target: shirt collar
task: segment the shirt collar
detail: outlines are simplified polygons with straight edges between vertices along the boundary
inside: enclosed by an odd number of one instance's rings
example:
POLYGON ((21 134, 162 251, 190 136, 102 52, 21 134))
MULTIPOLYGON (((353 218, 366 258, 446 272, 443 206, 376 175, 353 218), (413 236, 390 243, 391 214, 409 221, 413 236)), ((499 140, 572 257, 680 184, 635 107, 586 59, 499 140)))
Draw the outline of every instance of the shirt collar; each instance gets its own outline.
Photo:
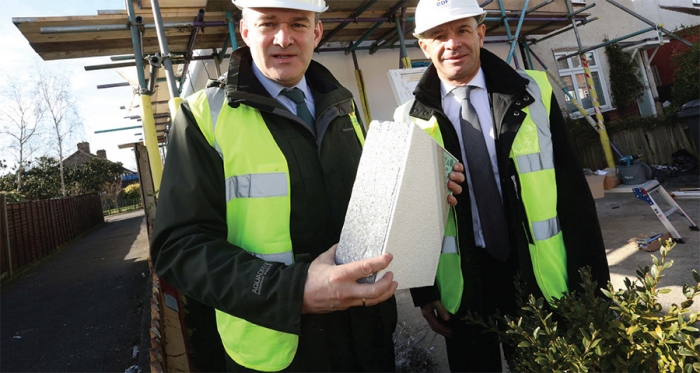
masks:
POLYGON ((267 91, 273 98, 277 99, 281 91, 285 89, 290 89, 296 87, 303 91, 305 95, 305 99, 311 101, 312 96, 304 75, 301 80, 298 84, 293 87, 288 88, 281 85, 275 82, 264 75, 259 69, 253 60, 252 69, 253 67, 253 73, 267 91))
MULTIPOLYGON (((469 85, 478 87, 482 89, 486 89, 485 78, 484 72, 480 67, 476 75, 472 80, 466 84, 469 85)), ((441 94, 442 100, 457 87, 448 84, 441 80, 440 85, 441 83, 441 94)))

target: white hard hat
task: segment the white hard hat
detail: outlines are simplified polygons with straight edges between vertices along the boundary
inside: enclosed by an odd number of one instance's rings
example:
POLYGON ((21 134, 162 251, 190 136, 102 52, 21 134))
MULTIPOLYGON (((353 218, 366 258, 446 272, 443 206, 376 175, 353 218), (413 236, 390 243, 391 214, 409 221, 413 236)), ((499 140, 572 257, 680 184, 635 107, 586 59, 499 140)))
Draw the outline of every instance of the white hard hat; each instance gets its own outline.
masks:
POLYGON ((479 6, 476 0, 420 0, 417 6, 415 16, 415 24, 414 35, 417 36, 434 27, 453 21, 464 18, 475 17, 478 24, 482 23, 486 15, 486 11, 479 6))
POLYGON ((240 9, 245 8, 276 8, 293 9, 320 13, 326 11, 328 8, 324 0, 232 0, 233 4, 240 9))

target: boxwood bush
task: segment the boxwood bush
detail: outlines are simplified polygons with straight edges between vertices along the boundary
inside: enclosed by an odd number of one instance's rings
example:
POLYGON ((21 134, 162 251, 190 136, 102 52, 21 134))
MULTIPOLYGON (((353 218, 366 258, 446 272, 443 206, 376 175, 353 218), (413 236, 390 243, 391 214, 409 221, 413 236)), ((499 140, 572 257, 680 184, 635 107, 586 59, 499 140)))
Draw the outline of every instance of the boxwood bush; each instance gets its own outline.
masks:
POLYGON ((506 352, 506 357, 511 371, 530 372, 700 372, 700 335, 698 327, 699 312, 692 312, 689 308, 700 291, 700 276, 696 270, 692 271, 696 284, 683 286, 684 301, 665 310, 659 302, 659 295, 671 292, 669 288, 661 288, 659 284, 664 272, 672 266, 673 262, 666 259, 668 252, 675 244, 670 240, 663 244, 660 250, 661 258, 652 255, 652 265, 637 269, 635 281, 625 278, 625 288, 615 290, 610 282, 602 289, 603 297, 596 292, 597 284, 592 281, 588 268, 581 269, 582 279, 582 291, 566 293, 550 305, 543 298, 523 297, 521 286, 516 282, 519 294, 519 311, 517 315, 495 315, 487 320, 471 314, 464 317, 467 322, 484 326, 491 332, 498 334, 506 352))

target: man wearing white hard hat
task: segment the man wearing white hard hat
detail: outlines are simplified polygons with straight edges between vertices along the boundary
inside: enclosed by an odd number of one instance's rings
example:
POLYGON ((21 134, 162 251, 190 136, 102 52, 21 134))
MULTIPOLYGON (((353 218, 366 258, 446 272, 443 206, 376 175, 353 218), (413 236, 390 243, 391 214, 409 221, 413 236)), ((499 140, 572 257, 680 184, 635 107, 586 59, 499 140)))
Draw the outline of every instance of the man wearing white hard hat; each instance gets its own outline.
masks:
POLYGON ((484 334, 483 328, 465 323, 462 316, 470 311, 486 317, 496 312, 511 313, 515 311, 514 276, 519 271, 525 292, 551 301, 566 291, 577 289, 580 283, 579 268, 590 265, 593 279, 603 288, 609 279, 609 271, 594 202, 567 131, 562 115, 545 74, 537 71, 517 71, 483 47, 486 29, 483 23, 486 13, 475 0, 421 0, 416 8, 415 31, 420 47, 432 63, 425 71, 414 92, 415 98, 396 109, 394 121, 415 122, 465 164, 467 179, 463 185, 469 192, 460 195, 447 229, 435 286, 411 290, 413 300, 433 330, 445 336, 451 371, 502 371, 498 339, 492 334, 484 334))
MULTIPOLYGON (((397 286, 390 272, 375 284, 359 284, 355 281, 388 266, 392 255, 335 266, 334 255, 357 170, 365 134, 350 91, 342 87, 326 68, 310 59, 324 32, 318 15, 327 9, 324 0, 233 0, 243 13, 239 31, 247 46, 233 52, 227 77, 183 101, 172 127, 152 241, 152 255, 158 275, 190 297, 216 309, 217 326, 226 355, 228 371, 394 371, 394 353, 392 336, 397 320, 394 292, 397 286)), ((452 189, 458 193, 462 189, 455 183, 452 189)))

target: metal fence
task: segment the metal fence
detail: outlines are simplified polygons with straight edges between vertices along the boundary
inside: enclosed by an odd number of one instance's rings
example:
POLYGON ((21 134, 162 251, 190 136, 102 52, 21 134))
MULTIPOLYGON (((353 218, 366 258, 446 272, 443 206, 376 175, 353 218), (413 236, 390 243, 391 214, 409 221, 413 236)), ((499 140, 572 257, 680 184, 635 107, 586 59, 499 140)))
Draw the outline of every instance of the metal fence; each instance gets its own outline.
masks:
POLYGON ((114 214, 131 211, 143 208, 142 198, 124 199, 119 198, 116 202, 103 196, 100 196, 101 201, 101 205, 102 211, 104 216, 108 216, 114 214))

